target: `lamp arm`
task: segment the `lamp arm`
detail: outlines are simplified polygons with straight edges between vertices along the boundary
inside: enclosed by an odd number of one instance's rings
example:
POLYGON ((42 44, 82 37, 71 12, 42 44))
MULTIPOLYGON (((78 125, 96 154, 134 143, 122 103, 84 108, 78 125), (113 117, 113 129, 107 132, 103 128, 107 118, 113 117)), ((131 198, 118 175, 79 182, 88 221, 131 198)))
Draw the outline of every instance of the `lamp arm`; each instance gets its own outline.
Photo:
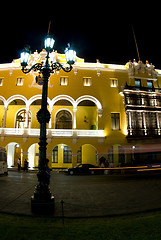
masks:
MULTIPOLYGON (((69 72, 73 69, 72 65, 70 65, 66 67, 65 67, 61 64, 59 62, 55 62, 51 64, 49 72, 50 71, 52 74, 55 70, 60 71, 62 68, 65 72, 69 72)), ((30 69, 25 68, 27 67, 22 66, 22 72, 26 74, 33 70, 34 71, 38 71, 42 72, 43 64, 44 63, 38 63, 34 64, 30 69)))
POLYGON ((69 72, 73 69, 72 65, 69 65, 69 67, 65 67, 57 61, 57 62, 51 64, 51 72, 54 72, 55 70, 60 71, 62 68, 65 72, 69 72))
POLYGON ((29 69, 28 69, 23 66, 22 69, 23 73, 27 74, 28 73, 32 70, 35 71, 41 71, 41 70, 43 66, 43 64, 41 63, 37 63, 35 64, 29 69))

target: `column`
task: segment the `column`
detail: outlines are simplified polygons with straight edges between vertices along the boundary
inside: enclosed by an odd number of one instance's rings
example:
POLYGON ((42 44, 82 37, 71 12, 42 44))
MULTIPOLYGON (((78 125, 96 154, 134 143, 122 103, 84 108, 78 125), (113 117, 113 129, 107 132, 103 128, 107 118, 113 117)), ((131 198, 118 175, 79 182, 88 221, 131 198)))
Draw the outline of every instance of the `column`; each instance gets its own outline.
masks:
POLYGON ((51 129, 52 127, 52 116, 53 106, 49 108, 50 114, 50 118, 48 128, 51 129))
POLYGON ((26 112, 25 116, 26 114, 25 119, 25 128, 28 128, 28 121, 29 117, 28 119, 29 115, 29 109, 30 108, 26 107, 26 112))
POLYGON ((100 117, 101 119, 102 115, 103 109, 101 109, 97 108, 97 113, 96 126, 98 130, 99 128, 99 121, 98 121, 100 117))
POLYGON ((145 112, 143 112, 143 122, 144 132, 146 136, 147 134, 146 121, 145 116, 145 112))
POLYGON ((73 129, 76 129, 76 116, 77 108, 74 108, 73 106, 73 114, 74 112, 73 117, 73 129))
POLYGON ((3 125, 2 127, 5 128, 6 127, 6 123, 7 115, 8 106, 5 106, 4 109, 5 113, 4 111, 3 125))
POLYGON ((130 135, 132 135, 132 125, 131 116, 131 112, 129 110, 128 115, 128 124, 130 131, 130 135))
POLYGON ((161 135, 160 128, 159 115, 158 111, 157 113, 156 111, 156 119, 157 123, 158 135, 161 135))

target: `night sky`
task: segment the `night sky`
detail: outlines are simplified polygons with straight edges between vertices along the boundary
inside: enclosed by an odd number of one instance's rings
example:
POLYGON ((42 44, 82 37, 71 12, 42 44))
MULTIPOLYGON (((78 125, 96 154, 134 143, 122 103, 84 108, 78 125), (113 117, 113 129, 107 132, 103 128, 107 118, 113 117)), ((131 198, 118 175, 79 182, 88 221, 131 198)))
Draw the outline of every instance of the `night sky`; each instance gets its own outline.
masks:
MULTIPOLYGON (((30 45, 33 53, 36 50, 40 51, 43 47, 43 40, 47 33, 49 21, 51 20, 51 26, 50 31, 53 35, 55 42, 54 49, 62 54, 69 41, 77 53, 77 56, 83 58, 88 62, 96 62, 96 59, 99 59, 101 63, 109 63, 126 64, 129 60, 138 59, 131 24, 133 24, 138 45, 141 60, 144 62, 148 60, 150 64, 152 62, 156 67, 161 69, 161 47, 160 22, 155 18, 149 17, 149 14, 139 17, 140 13, 135 11, 135 18, 128 13, 118 8, 114 9, 111 5, 110 7, 96 5, 92 8, 88 8, 84 5, 78 6, 74 5, 75 7, 73 11, 68 5, 63 12, 60 8, 63 2, 59 2, 59 4, 50 6, 48 14, 42 6, 37 10, 27 8, 22 13, 16 12, 7 13, 7 17, 6 19, 2 13, 0 17, 1 30, 0 63, 5 63, 12 62, 13 59, 19 58, 20 52, 26 44, 30 45)), ((150 6, 148 10, 153 11, 150 6)))

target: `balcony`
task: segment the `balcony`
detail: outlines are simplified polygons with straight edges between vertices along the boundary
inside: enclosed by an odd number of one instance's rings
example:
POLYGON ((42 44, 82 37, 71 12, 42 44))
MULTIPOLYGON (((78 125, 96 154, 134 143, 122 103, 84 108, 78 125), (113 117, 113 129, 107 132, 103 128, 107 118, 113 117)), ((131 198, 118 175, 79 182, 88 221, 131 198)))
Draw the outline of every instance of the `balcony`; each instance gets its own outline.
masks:
POLYGON ((144 138, 142 139, 149 138, 160 138, 161 136, 161 129, 152 129, 154 128, 146 129, 137 128, 135 129, 128 129, 128 132, 127 139, 139 139, 144 138))
MULTIPOLYGON (((72 139, 81 138, 105 138, 104 131, 105 130, 86 130, 68 129, 47 129, 47 138, 74 138, 72 139)), ((30 138, 28 137, 35 138, 39 138, 40 136, 40 130, 38 129, 30 129, 12 128, 0 128, 0 134, 1 138, 8 137, 15 137, 30 138)))

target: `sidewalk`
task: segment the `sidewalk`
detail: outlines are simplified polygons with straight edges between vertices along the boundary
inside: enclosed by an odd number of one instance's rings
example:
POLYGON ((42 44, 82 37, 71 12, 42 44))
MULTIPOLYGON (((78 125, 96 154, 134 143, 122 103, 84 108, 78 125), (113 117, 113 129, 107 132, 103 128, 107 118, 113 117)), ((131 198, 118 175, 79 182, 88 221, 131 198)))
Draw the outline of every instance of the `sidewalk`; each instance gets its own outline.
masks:
MULTIPOLYGON (((69 217, 82 217, 101 216, 105 216, 131 213, 157 209, 161 208, 161 174, 147 176, 149 175, 109 175, 71 176, 60 174, 52 173, 50 187, 55 199, 55 212, 54 216, 58 217, 62 216, 62 209, 61 200, 64 200, 64 216, 69 217)), ((19 173, 16 171, 9 171, 9 176, 0 176, 0 212, 4 212, 14 214, 20 214, 31 215, 30 199, 33 194, 37 181, 37 177, 35 172, 23 172, 19 173)))

